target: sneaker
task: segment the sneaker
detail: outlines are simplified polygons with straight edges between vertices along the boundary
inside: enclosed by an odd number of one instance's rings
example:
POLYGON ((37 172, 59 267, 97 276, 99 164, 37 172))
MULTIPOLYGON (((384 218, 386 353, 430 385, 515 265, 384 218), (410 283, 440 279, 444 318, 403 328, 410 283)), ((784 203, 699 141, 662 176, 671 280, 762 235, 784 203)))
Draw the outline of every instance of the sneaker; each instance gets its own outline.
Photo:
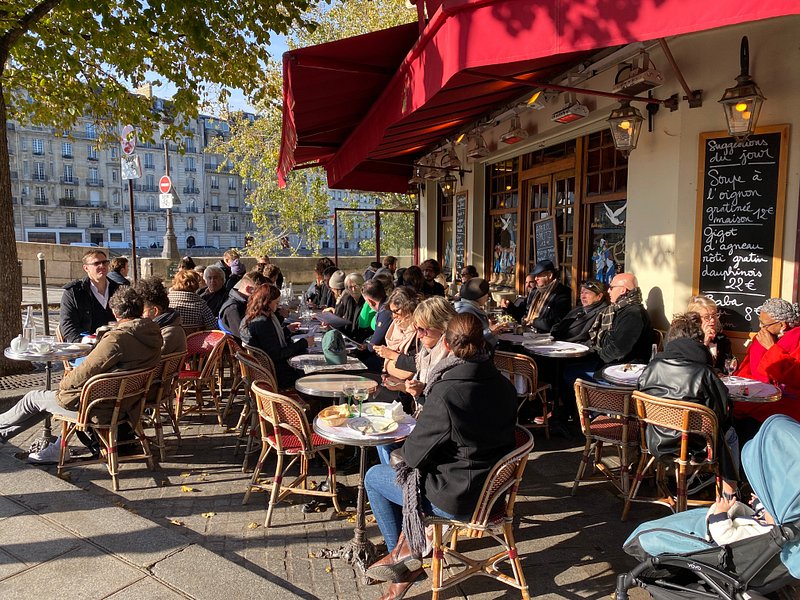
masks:
MULTIPOLYGON (((545 421, 544 417, 542 416, 538 416, 533 419, 534 424, 539 425, 543 425, 545 421)), ((552 417, 552 412, 548 412, 547 416, 548 420, 549 421, 552 417)))
POLYGON ((705 472, 694 472, 686 482, 687 490, 687 495, 693 495, 715 483, 716 478, 713 473, 705 472))
MULTIPOLYGON (((41 451, 34 453, 28 454, 28 462, 35 464, 58 464, 60 453, 60 446, 61 440, 59 437, 56 441, 51 443, 41 451)), ((65 457, 65 462, 69 461, 69 452, 65 457)))

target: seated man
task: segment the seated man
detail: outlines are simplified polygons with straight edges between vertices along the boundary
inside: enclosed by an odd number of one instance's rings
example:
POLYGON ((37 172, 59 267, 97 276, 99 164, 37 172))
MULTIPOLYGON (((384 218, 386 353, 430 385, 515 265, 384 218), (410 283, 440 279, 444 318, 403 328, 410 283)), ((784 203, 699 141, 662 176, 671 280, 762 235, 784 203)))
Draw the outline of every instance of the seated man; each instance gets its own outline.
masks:
POLYGON ((424 279, 421 292, 424 297, 441 296, 445 296, 444 286, 435 279, 441 274, 441 268, 437 260, 431 259, 427 259, 421 263, 420 267, 424 279))
MULTIPOLYGON (((244 275, 242 278, 230 292, 227 300, 221 308, 218 321, 221 329, 239 339, 241 322, 244 317, 249 297, 259 286, 268 282, 267 278, 262 274, 254 270, 244 275)), ((240 341, 247 343, 249 340, 244 339, 240 341)))
MULTIPOLYGON (((714 453, 717 458, 725 492, 730 498, 737 488, 739 476, 738 439, 732 425, 732 408, 727 388, 715 373, 710 352, 703 342, 705 337, 700 316, 695 312, 675 316, 665 340, 665 349, 648 364, 638 381, 638 389, 653 396, 696 403, 711 408, 717 417, 720 433, 714 453)), ((681 443, 680 434, 672 430, 648 426, 645 434, 648 448, 655 457, 678 453, 681 443)), ((705 440, 699 439, 696 448, 701 451, 705 449, 705 440)))
POLYGON ((229 293, 225 286, 226 281, 224 272, 218 267, 214 265, 207 266, 203 273, 203 279, 206 287, 199 289, 198 294, 206 303, 214 316, 218 318, 221 308, 228 298, 229 293))
MULTIPOLYGON (((157 366, 161 356, 162 337, 159 326, 148 318, 142 318, 144 305, 142 297, 130 286, 124 286, 109 299, 109 304, 118 323, 117 327, 106 333, 82 363, 63 377, 57 390, 48 391, 36 390, 29 392, 10 410, 0 416, 0 443, 4 443, 10 438, 40 421, 46 413, 75 416, 79 405, 82 388, 92 376, 113 371, 132 370, 157 366)), ((59 455, 59 440, 29 458, 32 462, 45 463, 57 462, 59 455)))
POLYGON ((161 279, 155 277, 139 280, 133 288, 141 295, 144 305, 143 316, 154 321, 160 328, 163 341, 161 351, 163 356, 179 352, 185 352, 187 348, 185 331, 182 325, 182 320, 180 314, 169 306, 169 297, 161 279))
POLYGON ((535 282, 535 286, 526 303, 526 311, 522 322, 526 325, 530 325, 537 333, 549 333, 553 325, 565 317, 572 307, 572 294, 570 288, 559 282, 554 264, 549 260, 542 260, 536 264, 531 274, 535 282))
POLYGON ((94 334, 98 327, 103 326, 114 320, 114 315, 109 305, 109 299, 120 285, 108 279, 109 261, 103 250, 91 249, 82 256, 82 268, 88 274, 85 278, 74 281, 64 286, 60 310, 60 332, 66 342, 80 342, 83 335, 94 334))

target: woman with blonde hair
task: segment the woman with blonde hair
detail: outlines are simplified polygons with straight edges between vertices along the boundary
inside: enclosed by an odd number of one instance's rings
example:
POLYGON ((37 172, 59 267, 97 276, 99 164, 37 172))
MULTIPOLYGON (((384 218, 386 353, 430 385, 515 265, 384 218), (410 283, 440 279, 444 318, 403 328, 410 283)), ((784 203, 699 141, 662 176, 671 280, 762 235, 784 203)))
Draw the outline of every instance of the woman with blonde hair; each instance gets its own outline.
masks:
POLYGON ((704 343, 711 353, 714 368, 720 372, 724 371, 725 360, 731 353, 731 342, 722 332, 722 326, 717 305, 712 298, 704 295, 695 295, 690 298, 687 307, 687 312, 693 312, 699 314, 702 321, 702 327, 705 335, 704 343))
POLYGON ((194 328, 199 327, 204 330, 217 329, 217 320, 205 301, 197 294, 203 280, 200 274, 192 270, 179 270, 174 277, 172 286, 168 294, 169 300, 169 307, 175 310, 181 316, 182 324, 185 328, 194 328))

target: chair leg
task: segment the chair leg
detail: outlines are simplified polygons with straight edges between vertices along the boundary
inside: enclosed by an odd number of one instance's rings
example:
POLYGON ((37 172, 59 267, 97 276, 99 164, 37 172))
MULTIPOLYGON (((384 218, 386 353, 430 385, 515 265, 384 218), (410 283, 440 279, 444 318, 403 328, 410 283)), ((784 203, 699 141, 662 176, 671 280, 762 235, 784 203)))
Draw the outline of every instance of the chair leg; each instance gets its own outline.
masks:
MULTIPOLYGON (((112 427, 107 432, 106 444, 107 458, 107 467, 112 480, 112 488, 114 492, 119 491, 118 471, 119 465, 118 459, 117 436, 116 427, 112 427)), ((98 437, 103 441, 103 436, 98 430, 98 437)))
POLYGON ((655 457, 649 457, 649 454, 643 453, 640 459, 636 474, 632 485, 626 498, 621 519, 622 522, 626 521, 629 513, 632 501, 636 496, 645 474, 652 465, 655 460, 655 457))
POLYGON ((676 513, 685 511, 687 507, 686 471, 686 464, 683 462, 679 462, 677 466, 676 481, 677 490, 676 491, 676 513))
POLYGON ((163 463, 166 459, 166 455, 165 440, 163 430, 163 424, 161 420, 161 407, 159 405, 154 407, 153 418, 156 439, 159 449, 160 459, 163 463))
POLYGON ((586 468, 588 464, 591 451, 592 441, 588 437, 586 440, 585 446, 576 475, 571 492, 573 496, 576 494, 580 481, 584 476, 586 468))
POLYGON ((145 435, 140 421, 136 426, 135 431, 138 437, 143 450, 148 468, 151 472, 157 470, 157 465, 153 456, 149 441, 145 435))
POLYGON ((61 444, 59 454, 59 460, 57 468, 57 473, 59 476, 63 474, 65 459, 68 452, 68 423, 65 421, 62 422, 61 437, 61 444))
POLYGON ((258 486, 258 479, 262 471, 264 461, 271 448, 268 443, 264 441, 256 464, 249 484, 247 487, 242 503, 243 505, 248 503, 253 487, 258 486))
POLYGON ((332 495, 331 496, 334 508, 338 513, 344 512, 343 511, 339 503, 336 482, 336 469, 335 448, 329 448, 329 460, 328 473, 329 489, 332 495))
POLYGON ((511 565, 515 581, 521 592, 523 600, 529 600, 530 598, 528 589, 517 550, 513 533, 513 522, 507 521, 503 527, 504 538, 508 549, 508 555, 511 565))
POLYGON ((432 570, 432 600, 438 600, 440 591, 442 587, 442 577, 444 552, 442 542, 442 525, 439 523, 434 523, 433 528, 433 546, 431 566, 432 570))
POLYGON ((546 439, 550 440, 549 439, 549 407, 547 402, 547 398, 546 391, 542 391, 538 393, 542 403, 543 415, 543 426, 545 433, 546 439))
POLYGON ((265 528, 269 528, 271 524, 271 520, 274 508, 280 493, 284 455, 281 451, 277 455, 277 461, 274 480, 273 478, 272 489, 267 514, 265 521, 265 528))

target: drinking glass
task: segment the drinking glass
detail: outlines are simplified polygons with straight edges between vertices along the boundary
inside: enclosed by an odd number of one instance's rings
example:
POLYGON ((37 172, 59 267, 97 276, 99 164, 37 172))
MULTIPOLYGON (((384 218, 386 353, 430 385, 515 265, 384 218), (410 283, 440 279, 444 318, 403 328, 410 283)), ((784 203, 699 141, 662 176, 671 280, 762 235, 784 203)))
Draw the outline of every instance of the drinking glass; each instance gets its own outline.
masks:
POLYGON ((348 383, 343 386, 342 390, 345 396, 348 407, 352 402, 355 391, 355 384, 348 383))
POLYGON ((358 416, 361 417, 362 415, 362 406, 363 402, 369 398, 369 388, 362 386, 355 387, 354 396, 353 394, 354 400, 358 400, 359 410, 358 416))
POLYGON ((724 368, 729 377, 733 375, 736 370, 738 366, 738 362, 735 356, 730 356, 725 359, 724 368))

